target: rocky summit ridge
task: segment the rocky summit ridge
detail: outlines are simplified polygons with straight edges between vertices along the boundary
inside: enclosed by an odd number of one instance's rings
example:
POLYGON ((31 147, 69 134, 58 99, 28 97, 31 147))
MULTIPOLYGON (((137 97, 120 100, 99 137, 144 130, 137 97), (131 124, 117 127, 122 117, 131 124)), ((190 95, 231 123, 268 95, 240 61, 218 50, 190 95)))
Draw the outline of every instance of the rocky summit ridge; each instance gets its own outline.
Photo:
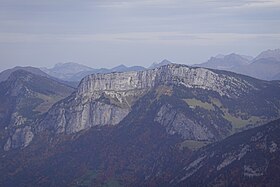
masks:
POLYGON ((135 72, 120 72, 105 74, 93 74, 86 77, 82 80, 78 88, 78 95, 88 94, 93 93, 97 91, 125 91, 137 89, 148 89, 153 88, 160 85, 177 84, 183 85, 187 87, 205 89, 215 91, 221 95, 225 95, 229 97, 233 97, 237 96, 243 92, 246 92, 247 88, 254 89, 252 85, 247 82, 237 78, 237 77, 225 75, 226 74, 218 74, 211 70, 203 68, 195 68, 184 65, 174 64, 168 64, 168 65, 157 68, 150 70, 141 71, 135 72))

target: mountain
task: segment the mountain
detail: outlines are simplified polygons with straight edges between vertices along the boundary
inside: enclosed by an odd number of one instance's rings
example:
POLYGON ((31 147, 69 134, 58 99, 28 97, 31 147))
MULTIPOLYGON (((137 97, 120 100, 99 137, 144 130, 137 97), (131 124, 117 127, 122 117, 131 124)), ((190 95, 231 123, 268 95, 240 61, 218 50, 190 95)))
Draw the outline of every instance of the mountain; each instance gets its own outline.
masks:
POLYGON ((215 69, 225 70, 238 72, 243 68, 250 63, 250 60, 247 58, 237 54, 231 53, 233 54, 225 55, 219 55, 215 57, 211 57, 207 62, 200 64, 199 64, 196 66, 208 68, 215 69))
POLYGON ((228 55, 219 55, 215 57, 211 57, 207 62, 201 64, 197 64, 193 66, 202 67, 216 69, 225 70, 243 74, 251 76, 259 79, 268 80, 279 80, 278 76, 277 76, 280 72, 280 49, 277 49, 273 50, 268 50, 261 53, 255 58, 248 57, 243 55, 232 54, 228 55))
POLYGON ((265 51, 264 51, 259 54, 255 59, 256 60, 263 59, 272 58, 276 60, 276 61, 280 61, 280 49, 276 49, 272 50, 270 49, 265 51))
MULTIPOLYGON (((279 118, 280 102, 280 81, 264 81, 225 71, 191 67, 175 64, 170 64, 159 68, 136 72, 117 72, 106 74, 93 74, 84 78, 75 92, 68 97, 56 103, 43 115, 38 117, 34 123, 29 124, 30 131, 35 135, 15 150, 0 152, 1 161, 0 168, 0 183, 5 186, 16 186, 23 184, 30 186, 100 186, 104 185, 145 186, 167 186, 182 166, 186 166, 198 148, 220 141, 235 133, 264 124, 269 121, 279 118)), ((7 144, 12 141, 5 138, 7 144)))
POLYGON ((274 58, 270 58, 262 58, 254 60, 253 62, 241 70, 240 69, 240 73, 244 74, 257 78, 267 80, 280 80, 280 79, 276 76, 280 74, 280 61, 279 61, 274 58))
POLYGON ((102 68, 98 69, 94 69, 80 64, 74 63, 58 63, 60 64, 56 64, 53 68, 49 69, 45 68, 41 68, 41 70, 45 72, 49 75, 53 76, 66 81, 78 82, 87 75, 100 73, 121 72, 136 71, 141 71, 145 70, 145 68, 141 66, 136 66, 128 67, 124 65, 120 65, 110 69, 102 68))
POLYGON ((147 69, 152 69, 160 67, 166 65, 171 64, 173 63, 165 59, 159 63, 154 63, 147 69))
POLYGON ((49 75, 42 71, 38 68, 32 67, 28 66, 30 67, 24 67, 16 66, 18 67, 13 67, 15 68, 5 70, 0 73, 0 82, 5 81, 9 78, 10 74, 18 70, 22 70, 32 73, 36 75, 39 75, 45 77, 49 77, 49 75))
POLYGON ((242 57, 250 61, 251 61, 255 58, 254 57, 247 55, 241 55, 242 57))
POLYGON ((280 120, 276 120, 266 125, 245 131, 232 136, 222 141, 202 149, 195 153, 187 164, 181 167, 182 168, 177 176, 170 183, 171 186, 277 186, 280 182, 279 174, 280 170, 279 166, 280 164, 280 151, 279 147, 280 143, 280 139, 279 135, 280 131, 280 120))
POLYGON ((63 80, 74 81, 79 81, 77 80, 72 80, 71 78, 78 73, 87 71, 91 71, 94 69, 83 65, 71 62, 67 62, 69 63, 60 63, 56 64, 53 68, 42 68, 40 69, 49 75, 63 80))
POLYGON ((78 86, 78 82, 68 81, 62 80, 51 76, 44 72, 38 68, 32 67, 30 66, 26 67, 22 67, 18 66, 16 67, 2 71, 0 74, 0 82, 6 81, 13 72, 20 70, 26 71, 31 73, 37 75, 48 78, 61 83, 75 88, 76 87, 78 86))
POLYGON ((4 147, 5 150, 9 150, 11 148, 15 148, 22 145, 24 146, 28 144, 32 139, 33 135, 30 125, 36 118, 46 112, 55 103, 71 94, 74 90, 73 88, 66 85, 40 75, 36 75, 26 71, 22 70, 18 70, 13 72, 12 72, 7 80, 0 83, 0 129, 2 136, 1 142, 2 148, 4 143, 3 140, 4 137, 8 138, 6 145, 4 147), (22 141, 23 138, 26 141, 22 141), (10 137, 10 133, 12 136, 10 137))
MULTIPOLYGON (((88 75, 100 73, 122 72, 137 71, 143 71, 147 69, 141 66, 134 66, 128 67, 124 65, 120 65, 112 68, 110 69, 105 68, 95 69, 90 67, 75 63, 71 62, 68 63, 61 63, 57 64, 52 68, 41 68, 41 70, 49 75, 60 79, 65 81, 78 82, 83 78, 88 75)), ((152 64, 149 68, 149 69, 153 69, 159 67, 169 64, 171 64, 171 62, 167 60, 163 60, 163 61, 157 64, 157 63, 152 64)))
MULTIPOLYGON (((196 116, 202 118, 198 115, 200 108, 205 113, 209 113, 209 116, 220 116, 218 120, 222 127, 222 132, 215 124, 214 119, 208 119, 207 115, 204 120, 210 120, 213 126, 213 133, 207 137, 200 139, 207 140, 216 139, 220 136, 225 135, 233 129, 232 122, 238 123, 235 130, 250 124, 254 121, 254 123, 269 119, 273 116, 277 117, 278 113, 272 112, 270 115, 267 110, 270 106, 261 101, 265 98, 269 100, 270 91, 273 90, 277 93, 279 86, 277 83, 272 83, 254 80, 248 77, 244 77, 226 72, 218 72, 200 68, 190 68, 187 66, 170 64, 157 69, 137 72, 128 72, 104 74, 95 74, 85 77, 81 82, 76 93, 66 100, 56 105, 49 112, 45 119, 40 126, 55 129, 59 132, 73 133, 97 125, 116 125, 130 112, 132 107, 136 101, 151 90, 161 87, 160 93, 170 92, 171 98, 172 94, 177 94, 177 97, 174 96, 174 102, 184 102, 187 109, 183 112, 189 111, 190 113, 186 119, 196 127, 201 126, 201 132, 197 133, 201 135, 206 132, 202 121, 190 118, 196 116), (257 99, 264 110, 251 108, 247 106, 251 102, 255 102, 254 107, 258 105, 257 99), (220 112, 214 115, 216 108, 220 112), (234 102, 238 102, 238 106, 233 105, 234 102), (201 93, 196 93, 199 88, 201 93), (243 104, 246 109, 242 108, 243 104), (195 87, 195 91, 191 90, 195 87), (198 112, 194 112, 197 108, 198 112), (71 107, 76 105, 76 108, 71 107)), ((172 110, 173 106, 165 105, 158 115, 168 115, 172 113, 166 111, 172 110)), ((188 131, 190 129, 180 129, 180 134, 184 130, 188 131)))
POLYGON ((83 80, 81 79, 88 75, 102 73, 100 74, 115 72, 122 72, 137 71, 141 71, 145 70, 145 68, 141 66, 134 66, 128 67, 124 65, 120 65, 110 69, 102 68, 98 69, 94 69, 90 71, 83 71, 76 74, 71 77, 71 80, 83 80))
POLYGON ((111 71, 110 69, 102 68, 98 69, 94 69, 87 71, 83 71, 75 74, 69 79, 72 80, 79 81, 79 82, 85 77, 92 74, 96 74, 101 73, 101 74, 110 73, 111 71))
POLYGON ((121 72, 136 71, 141 71, 145 70, 145 68, 141 66, 136 66, 128 67, 124 65, 120 65, 118 66, 117 66, 107 71, 109 72, 107 73, 112 72, 121 72))

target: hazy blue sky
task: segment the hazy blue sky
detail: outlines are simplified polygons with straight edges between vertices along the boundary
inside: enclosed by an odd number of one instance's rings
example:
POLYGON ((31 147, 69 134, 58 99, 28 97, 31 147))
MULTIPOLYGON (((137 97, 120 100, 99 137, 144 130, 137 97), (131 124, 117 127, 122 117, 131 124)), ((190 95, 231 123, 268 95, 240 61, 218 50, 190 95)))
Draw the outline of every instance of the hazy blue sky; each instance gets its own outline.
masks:
POLYGON ((75 62, 94 67, 111 67, 121 64, 130 65, 140 65, 147 66, 156 61, 160 61, 165 58, 175 62, 189 64, 204 62, 210 57, 219 53, 226 54, 233 52, 243 54, 256 55, 263 50, 276 48, 280 48, 280 0, 129 0, 14 0, 0 0, 0 52, 1 70, 18 65, 24 66, 29 65, 40 67, 45 66, 49 67, 60 62, 75 62))

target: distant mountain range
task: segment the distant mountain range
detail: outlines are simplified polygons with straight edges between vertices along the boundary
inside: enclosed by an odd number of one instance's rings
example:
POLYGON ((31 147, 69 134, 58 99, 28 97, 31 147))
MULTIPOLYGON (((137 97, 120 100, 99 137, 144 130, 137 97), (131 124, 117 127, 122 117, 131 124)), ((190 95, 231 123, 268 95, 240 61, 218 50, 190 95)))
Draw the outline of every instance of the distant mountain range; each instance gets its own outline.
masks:
MULTIPOLYGON (((137 71, 141 71, 146 70, 147 68, 140 66, 136 66, 128 67, 124 65, 120 65, 113 68, 109 69, 104 68, 96 69, 79 64, 75 63, 59 63, 61 64, 57 64, 52 68, 42 68, 40 69, 49 75, 67 81, 73 81, 75 82, 79 81, 84 77, 91 74, 102 73, 120 72, 137 71)), ((158 63, 154 63, 147 69, 152 69, 158 67, 165 65, 172 63, 171 62, 167 60, 163 60, 162 62, 158 63)))
POLYGON ((160 67, 166 65, 173 63, 171 62, 166 59, 165 59, 159 63, 156 63, 156 62, 151 65, 148 69, 152 69, 160 67))
MULTIPOLYGON (((269 50, 261 52, 257 57, 246 56, 233 53, 228 55, 219 55, 210 58, 207 62, 193 65, 193 66, 200 67, 230 71, 254 77, 259 79, 266 80, 280 80, 280 49, 276 49, 274 50, 269 50)), ((137 71, 142 71, 147 69, 151 69, 155 68, 172 63, 166 59, 159 63, 153 63, 150 67, 146 68, 141 66, 136 66, 128 67, 124 65, 120 65, 110 69, 104 68, 96 69, 86 66, 75 63, 70 63, 58 64, 51 68, 41 68, 41 70, 51 76, 67 81, 74 82, 78 82, 84 77, 91 74, 102 73, 120 72, 137 71)))
MULTIPOLYGON (((73 81, 71 78, 76 74, 80 72, 91 71, 94 69, 83 65, 71 62, 67 62, 69 63, 60 63, 56 64, 53 68, 42 68, 40 69, 46 73, 51 76, 56 77, 63 80, 69 80, 73 81)), ((74 80, 74 81, 78 81, 79 80, 74 80)))
POLYGON ((280 49, 276 49, 274 50, 268 50, 261 53, 255 58, 242 55, 234 54, 234 53, 227 55, 219 55, 215 57, 211 57, 207 62, 201 64, 197 64, 193 66, 215 69, 225 70, 251 76, 259 79, 268 80, 279 80, 280 76, 280 49))
MULTIPOLYGON (((193 66, 198 67, 202 67, 230 71, 250 76, 256 78, 264 80, 280 80, 280 49, 274 49, 261 52, 258 56, 254 57, 232 53, 227 55, 220 54, 210 58, 207 62, 202 63, 193 65, 193 66)), ((39 75, 51 78, 66 84, 76 87, 82 78, 90 74, 105 73, 117 72, 140 71, 159 67, 173 63, 165 59, 159 63, 154 63, 147 68, 140 66, 136 66, 128 67, 124 65, 120 65, 110 69, 106 68, 102 68, 96 69, 80 64, 71 62, 65 63, 57 63, 54 67, 50 68, 22 67, 17 67, 10 69, 4 71, 0 73, 0 82, 6 80, 9 76, 11 72, 21 69, 39 75)))

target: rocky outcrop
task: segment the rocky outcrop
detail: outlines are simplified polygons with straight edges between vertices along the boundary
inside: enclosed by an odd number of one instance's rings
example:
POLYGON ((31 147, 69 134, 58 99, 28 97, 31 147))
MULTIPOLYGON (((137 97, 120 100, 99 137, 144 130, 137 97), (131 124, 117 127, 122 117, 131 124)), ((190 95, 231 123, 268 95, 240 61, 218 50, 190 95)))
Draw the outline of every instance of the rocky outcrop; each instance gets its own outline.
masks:
POLYGON ((22 148, 23 148, 29 145, 32 140, 34 136, 34 135, 30 126, 24 126, 26 127, 18 128, 17 128, 11 137, 9 137, 5 145, 4 146, 4 150, 7 151, 11 149, 22 148))
POLYGON ((38 130, 40 131, 46 128, 57 133, 65 133, 69 134, 93 127, 94 126, 111 125, 115 125, 119 123, 129 112, 129 107, 122 107, 111 104, 107 104, 103 102, 97 101, 93 99, 89 99, 82 104, 74 100, 69 103, 61 103, 57 105, 49 111, 46 117, 40 125, 38 130), (73 104, 75 106, 68 106, 73 104))
POLYGON ((230 181, 232 186, 250 186, 263 185, 273 186, 278 183, 279 179, 277 171, 280 169, 277 167, 279 164, 279 151, 278 147, 280 142, 279 136, 280 128, 280 119, 274 121, 263 126, 257 127, 234 135, 217 143, 200 150, 192 156, 189 163, 183 167, 179 175, 170 182, 171 186, 215 186, 215 184, 225 184, 230 181))
MULTIPOLYGON (((136 100, 152 89, 164 85, 181 85, 187 88, 197 88, 209 90, 219 93, 221 96, 236 97, 255 88, 245 81, 232 76, 222 74, 218 74, 211 70, 200 68, 192 68, 182 65, 171 64, 155 69, 136 72, 128 72, 104 74, 95 74, 85 77, 81 82, 76 92, 68 98, 54 106, 40 123, 37 130, 41 131, 45 129, 49 129, 57 133, 65 133, 69 134, 90 128, 93 126, 116 125, 131 111, 131 107, 136 100)), ((208 133, 207 128, 194 125, 191 121, 182 122, 186 117, 178 115, 167 131, 171 133, 179 131, 183 137, 189 136, 199 140, 206 138, 210 140, 213 135, 208 133)), ((158 122, 165 123, 159 112, 158 122)), ((163 125, 168 127, 167 123, 163 125)))
POLYGON ((213 134, 211 132, 206 126, 202 126, 201 124, 198 124, 189 119, 184 113, 174 110, 171 105, 165 105, 160 108, 160 109, 156 116, 155 121, 159 123, 165 127, 167 132, 168 133, 172 135, 173 134, 177 134, 181 135, 184 139, 188 140, 208 141, 212 141, 215 139, 213 134))

